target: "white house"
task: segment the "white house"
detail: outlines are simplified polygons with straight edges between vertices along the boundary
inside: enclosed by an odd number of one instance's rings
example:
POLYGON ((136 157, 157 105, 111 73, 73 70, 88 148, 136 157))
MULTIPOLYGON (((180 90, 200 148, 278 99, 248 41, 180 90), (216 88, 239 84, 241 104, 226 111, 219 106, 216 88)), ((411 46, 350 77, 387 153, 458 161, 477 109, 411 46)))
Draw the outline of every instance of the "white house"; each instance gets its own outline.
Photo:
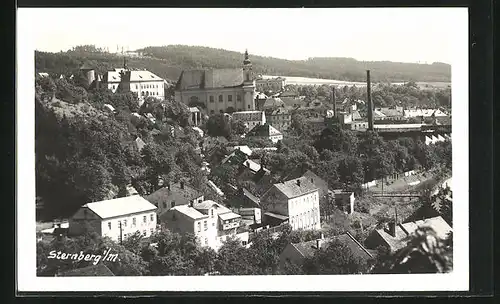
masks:
POLYGON ((156 213, 157 207, 138 195, 135 195, 126 197, 84 204, 69 220, 69 235, 78 235, 83 233, 86 225, 90 225, 97 233, 103 237, 108 237, 115 241, 120 241, 139 231, 143 236, 148 237, 152 235, 157 228, 156 213))
POLYGON ((249 137, 259 138, 272 141, 273 143, 277 143, 278 141, 283 140, 283 134, 275 128, 269 124, 265 123, 267 124, 259 125, 258 125, 251 129, 246 135, 247 139, 249 137))
POLYGON ((217 251, 228 238, 233 237, 240 239, 242 245, 248 245, 248 232, 240 230, 241 216, 233 212, 229 209, 211 200, 207 200, 200 203, 195 203, 173 207, 162 215, 160 219, 166 226, 171 231, 182 234, 190 233, 195 235, 200 245, 210 247, 217 251))
MULTIPOLYGON (((270 217, 274 217, 281 221, 287 218, 293 230, 305 229, 303 230, 317 229, 321 229, 319 202, 319 188, 312 183, 308 177, 302 177, 275 184, 261 197, 261 205, 265 212, 264 216, 270 217)), ((264 217, 264 222, 266 222, 266 217, 264 217)))
POLYGON ((241 121, 250 129, 251 129, 256 126, 265 124, 266 123, 266 119, 265 112, 263 111, 242 111, 238 112, 233 112, 231 118, 232 116, 233 121, 241 121))

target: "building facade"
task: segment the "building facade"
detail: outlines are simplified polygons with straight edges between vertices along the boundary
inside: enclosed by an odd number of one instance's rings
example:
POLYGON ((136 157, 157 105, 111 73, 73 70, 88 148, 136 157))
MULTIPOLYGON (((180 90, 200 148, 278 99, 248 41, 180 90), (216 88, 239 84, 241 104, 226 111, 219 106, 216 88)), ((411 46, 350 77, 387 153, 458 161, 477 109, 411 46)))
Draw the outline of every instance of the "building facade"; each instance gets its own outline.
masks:
POLYGON ((86 226, 90 227, 102 237, 108 237, 117 242, 124 240, 129 236, 137 232, 141 233, 145 238, 150 236, 156 231, 157 225, 156 208, 157 207, 138 195, 133 195, 127 197, 85 204, 69 219, 69 235, 79 235, 85 232, 86 226))
POLYGON ((190 203, 201 202, 204 200, 204 195, 200 192, 189 185, 182 181, 177 183, 169 183, 164 187, 156 191, 145 197, 147 200, 157 207, 157 212, 160 216, 164 212, 176 206, 183 205, 189 205, 190 203))
POLYGON ((118 68, 112 71, 108 71, 103 75, 101 83, 105 87, 106 87, 114 93, 118 91, 118 89, 123 92, 132 92, 136 93, 140 101, 141 105, 145 98, 150 97, 161 99, 165 99, 165 83, 164 79, 146 70, 129 70, 126 66, 123 68, 118 68))
POLYGON ((280 215, 287 217, 293 231, 294 230, 304 229, 302 230, 321 229, 319 202, 319 189, 306 177, 299 178, 275 184, 261 197, 261 203, 262 207, 265 211, 280 215))
POLYGON ((184 103, 189 106, 202 106, 205 110, 207 114, 211 114, 240 111, 251 111, 255 110, 255 99, 256 95, 255 82, 252 70, 252 65, 248 57, 248 52, 245 52, 245 57, 242 68, 236 69, 191 70, 186 70, 182 72, 177 82, 175 89, 175 97, 176 101, 184 103))
POLYGON ((261 92, 270 91, 274 92, 278 92, 283 90, 286 84, 286 79, 281 77, 271 78, 269 78, 265 79, 261 77, 259 77, 256 81, 256 87, 257 91, 261 92))
POLYGON ((234 237, 241 240, 242 245, 248 245, 248 232, 243 232, 240 230, 241 216, 232 212, 231 210, 211 200, 207 200, 200 203, 196 203, 188 205, 177 206, 170 209, 161 216, 161 222, 171 231, 182 234, 190 233, 195 235, 200 245, 209 247, 217 251, 229 237, 234 237))
POLYGON ((266 111, 266 118, 268 123, 275 128, 280 131, 285 131, 290 127, 291 123, 291 115, 289 111, 284 108, 278 108, 278 109, 266 111))
POLYGON ((232 117, 233 121, 241 121, 246 124, 249 129, 251 129, 256 126, 265 124, 266 122, 266 116, 264 111, 243 111, 239 112, 236 112, 232 113, 232 117))

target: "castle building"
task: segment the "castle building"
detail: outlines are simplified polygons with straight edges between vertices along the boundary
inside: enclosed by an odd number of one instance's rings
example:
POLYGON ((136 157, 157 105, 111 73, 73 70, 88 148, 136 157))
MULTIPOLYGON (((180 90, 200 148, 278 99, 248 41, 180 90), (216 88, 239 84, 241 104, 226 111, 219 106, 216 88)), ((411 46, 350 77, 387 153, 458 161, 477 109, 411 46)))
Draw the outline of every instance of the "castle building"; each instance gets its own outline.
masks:
POLYGON ((197 106, 203 108, 207 114, 211 114, 240 111, 255 111, 256 86, 251 62, 246 50, 242 68, 230 69, 194 70, 186 70, 182 72, 177 82, 175 89, 175 97, 176 101, 184 103, 189 106, 193 107, 197 106))

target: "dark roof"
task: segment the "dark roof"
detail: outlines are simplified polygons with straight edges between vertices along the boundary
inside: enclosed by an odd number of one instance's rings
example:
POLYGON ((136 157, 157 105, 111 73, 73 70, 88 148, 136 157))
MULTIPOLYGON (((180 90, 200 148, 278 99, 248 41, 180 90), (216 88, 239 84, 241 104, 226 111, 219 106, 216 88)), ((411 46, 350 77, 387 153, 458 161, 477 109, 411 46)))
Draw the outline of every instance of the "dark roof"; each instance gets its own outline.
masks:
MULTIPOLYGON (((360 243, 349 233, 345 233, 334 237, 322 240, 324 245, 320 248, 326 248, 330 245, 332 241, 337 241, 347 246, 355 257, 365 260, 371 259, 374 256, 360 243)), ((317 249, 316 246, 318 240, 313 240, 311 241, 292 244, 304 257, 309 257, 313 256, 317 249)))
POLYGON ((319 190, 315 184, 311 183, 309 178, 305 177, 300 177, 300 178, 287 181, 281 183, 273 184, 277 189, 290 199, 296 197, 319 190), (298 184, 300 180, 300 187, 298 184))
POLYGON ((181 189, 180 183, 171 183, 170 190, 166 186, 160 189, 145 197, 146 200, 157 206, 161 203, 171 200, 176 201, 176 205, 186 204, 190 201, 203 195, 199 191, 192 187, 184 183, 184 189, 181 189))
POLYGON ((99 263, 100 264, 85 267, 64 272, 58 274, 58 276, 114 276, 113 272, 106 266, 103 264, 99 263))
POLYGON ((272 217, 283 221, 288 220, 289 217, 287 216, 274 213, 270 212, 265 212, 264 215, 272 217))
POLYGON ((268 137, 272 135, 277 135, 281 134, 281 132, 267 123, 264 123, 266 124, 256 126, 249 131, 246 136, 263 136, 268 137), (275 134, 271 134, 272 132, 273 130, 275 134))
POLYGON ((242 86, 244 81, 242 68, 224 69, 202 70, 186 70, 182 72, 177 82, 175 89, 176 91, 195 89, 195 90, 204 89, 234 87, 242 86))

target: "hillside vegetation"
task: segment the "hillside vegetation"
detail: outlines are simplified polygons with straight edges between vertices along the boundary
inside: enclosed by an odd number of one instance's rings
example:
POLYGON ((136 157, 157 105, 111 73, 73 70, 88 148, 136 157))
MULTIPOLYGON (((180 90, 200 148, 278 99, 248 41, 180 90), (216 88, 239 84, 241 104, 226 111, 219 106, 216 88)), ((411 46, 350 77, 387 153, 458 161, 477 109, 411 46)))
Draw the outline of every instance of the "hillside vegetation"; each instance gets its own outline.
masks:
MULTIPOLYGON (((365 70, 369 68, 372 72, 372 81, 377 82, 387 81, 392 82, 410 81, 431 82, 449 82, 451 78, 451 66, 443 63, 423 64, 388 62, 390 61, 368 62, 358 61, 352 58, 310 58, 306 60, 288 60, 254 55, 250 54, 253 65, 254 71, 261 74, 291 76, 321 78, 348 81, 365 81, 365 70)), ((132 68, 148 69, 159 76, 171 81, 176 81, 183 69, 236 68, 242 65, 243 53, 199 46, 170 45, 158 47, 148 47, 138 50, 143 52, 148 56, 137 58, 128 58, 128 66, 132 68)), ((75 48, 69 51, 57 53, 35 52, 35 64, 37 72, 45 72, 57 74, 71 74, 87 61, 101 72, 114 67, 121 67, 123 63, 123 58, 89 46, 75 48)))

